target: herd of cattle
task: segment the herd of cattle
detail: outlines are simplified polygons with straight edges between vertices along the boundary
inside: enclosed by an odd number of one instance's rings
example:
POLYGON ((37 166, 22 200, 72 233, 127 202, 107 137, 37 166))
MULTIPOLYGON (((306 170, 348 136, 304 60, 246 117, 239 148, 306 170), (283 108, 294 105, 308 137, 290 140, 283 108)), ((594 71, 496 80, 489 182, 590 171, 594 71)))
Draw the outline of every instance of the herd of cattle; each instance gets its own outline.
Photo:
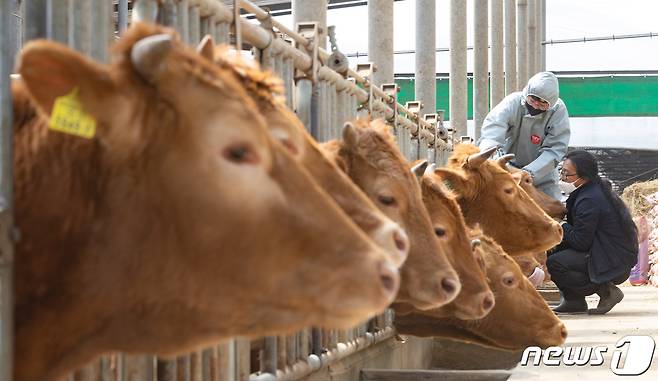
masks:
POLYGON ((15 380, 28 381, 55 379, 108 351, 170 355, 194 350, 232 336, 258 336, 289 333, 310 326, 337 329, 352 326, 392 306, 396 312, 395 325, 400 333, 457 338, 506 349, 562 344, 567 331, 526 277, 538 263, 533 258, 561 241, 561 226, 545 212, 559 218, 564 211, 562 205, 536 191, 527 177, 507 167, 508 156, 492 161, 491 154, 468 144, 457 145, 446 167, 406 162, 384 122, 361 119, 345 124, 342 139, 320 144, 312 139, 296 115, 284 105, 280 80, 205 40, 196 51, 185 46, 170 29, 139 23, 128 30, 114 48, 115 58, 111 66, 97 63, 66 47, 50 41, 31 41, 22 52, 18 68, 21 77, 13 81, 14 132, 15 223, 17 227, 15 283, 15 380), (55 103, 67 94, 75 94, 85 111, 97 121, 92 140, 51 130, 47 122, 55 103))

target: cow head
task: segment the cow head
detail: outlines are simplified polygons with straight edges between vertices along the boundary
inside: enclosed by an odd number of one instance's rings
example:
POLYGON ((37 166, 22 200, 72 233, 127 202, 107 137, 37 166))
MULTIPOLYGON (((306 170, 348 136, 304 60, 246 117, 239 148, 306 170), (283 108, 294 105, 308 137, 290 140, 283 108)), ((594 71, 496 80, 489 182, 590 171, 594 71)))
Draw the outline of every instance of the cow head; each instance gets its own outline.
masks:
POLYGON ((237 54, 228 50, 226 45, 214 47, 208 35, 197 49, 220 66, 235 73, 236 78, 243 84, 249 95, 256 103, 261 114, 267 122, 267 126, 272 137, 284 146, 295 159, 312 175, 314 179, 358 226, 379 245, 387 251, 395 264, 400 267, 406 259, 409 248, 408 238, 404 230, 380 211, 373 203, 334 163, 324 156, 319 146, 306 130, 297 116, 287 108, 284 102, 282 81, 268 72, 261 70, 256 63, 247 61, 237 54))
POLYGON ((563 219, 566 213, 566 208, 563 203, 549 196, 535 187, 531 176, 527 172, 508 166, 504 167, 511 173, 513 178, 517 181, 520 186, 538 205, 544 212, 552 218, 559 221, 563 219))
POLYGON ((432 315, 434 311, 425 311, 409 315, 396 317, 397 332, 420 336, 438 336, 473 342, 487 346, 511 350, 519 350, 529 346, 536 345, 543 348, 562 345, 567 334, 564 324, 559 320, 510 256, 504 253, 501 247, 490 238, 474 231, 471 237, 480 239, 481 244, 478 248, 484 261, 488 283, 496 297, 496 304, 490 313, 482 319, 472 320, 462 320, 451 318, 439 318, 432 315))
POLYGON ((469 144, 456 145, 454 152, 449 161, 447 168, 438 168, 434 173, 436 179, 444 182, 454 191, 457 196, 467 224, 471 226, 478 223, 486 234, 493 238, 511 255, 518 255, 548 250, 561 241, 562 230, 558 223, 551 219, 528 195, 519 185, 517 180, 495 160, 486 160, 495 151, 479 152, 478 148, 469 144))
MULTIPOLYGON (((458 274, 462 285, 461 291, 455 300, 435 311, 446 316, 452 316, 462 319, 477 319, 486 316, 494 306, 494 297, 487 283, 483 268, 476 260, 474 251, 478 243, 471 240, 468 236, 467 228, 458 204, 453 194, 442 185, 430 176, 424 176, 421 180, 421 186, 423 201, 431 219, 437 240, 448 246, 448 258, 458 274)), ((433 164, 428 169, 428 173, 433 173, 433 164)))
POLYGON ((272 139, 255 105, 233 74, 206 61, 176 39, 168 29, 137 24, 117 43, 117 62, 110 66, 100 65, 59 44, 46 41, 31 42, 23 49, 19 70, 30 94, 44 113, 50 114, 56 99, 77 89, 78 102, 97 123, 95 138, 87 140, 49 130, 43 117, 31 126, 15 127, 16 221, 23 236, 16 249, 16 327, 17 379, 51 379, 101 352, 119 350, 168 354, 183 352, 233 335, 259 335, 293 331, 305 326, 346 327, 383 310, 393 300, 398 288, 398 274, 385 253, 361 232, 283 147, 272 139))
POLYGON ((416 177, 409 169, 408 164, 399 151, 392 136, 384 122, 380 120, 372 122, 362 119, 345 125, 343 132, 343 141, 329 142, 323 146, 327 151, 357 185, 386 215, 401 225, 406 231, 410 240, 410 254, 401 270, 402 284, 396 301, 408 303, 420 309, 434 308, 448 303, 458 294, 460 287, 458 277, 446 257, 447 246, 441 246, 435 237, 435 233, 426 210, 422 202, 422 197, 416 177))

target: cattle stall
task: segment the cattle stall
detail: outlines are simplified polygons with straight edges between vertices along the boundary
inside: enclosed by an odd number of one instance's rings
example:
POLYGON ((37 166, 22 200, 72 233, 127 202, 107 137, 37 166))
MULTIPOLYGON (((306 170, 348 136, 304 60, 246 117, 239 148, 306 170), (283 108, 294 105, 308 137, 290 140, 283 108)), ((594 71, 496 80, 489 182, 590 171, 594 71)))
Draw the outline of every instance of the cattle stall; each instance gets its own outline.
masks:
MULTIPOLYGON (((424 159, 443 165, 452 146, 452 132, 443 127, 443 113, 422 115, 420 102, 399 103, 397 99, 398 87, 394 83, 375 86, 372 82, 374 63, 362 64, 351 70, 333 37, 331 52, 320 46, 318 24, 300 23, 294 27, 285 26, 272 18, 268 12, 247 1, 237 0, 233 9, 218 0, 122 0, 111 2, 103 0, 43 0, 23 4, 24 40, 45 38, 64 43, 102 63, 109 60, 108 47, 132 21, 154 22, 175 28, 186 43, 194 47, 208 34, 218 43, 229 43, 251 53, 261 66, 274 72, 284 80, 287 105, 295 111, 306 127, 319 142, 340 138, 344 121, 368 114, 386 119, 393 127, 402 153, 410 160, 424 159)), ((250 340, 239 337, 175 359, 163 359, 148 355, 110 354, 71 375, 72 380, 243 380, 251 378, 262 380, 277 378, 287 380, 298 379, 354 353, 381 343, 394 336, 392 310, 349 330, 325 330, 312 327, 290 335, 250 340)), ((11 154, 12 144, 10 82, 13 58, 9 52, 12 35, 4 17, 0 22, 0 50, 2 54, 0 65, 0 102, 2 177, 0 204, 2 237, 0 247, 0 378, 9 379, 11 373, 12 251, 11 237, 18 237, 12 229, 11 199, 11 154)), ((2 0, 2 14, 9 14, 13 1, 2 0)))

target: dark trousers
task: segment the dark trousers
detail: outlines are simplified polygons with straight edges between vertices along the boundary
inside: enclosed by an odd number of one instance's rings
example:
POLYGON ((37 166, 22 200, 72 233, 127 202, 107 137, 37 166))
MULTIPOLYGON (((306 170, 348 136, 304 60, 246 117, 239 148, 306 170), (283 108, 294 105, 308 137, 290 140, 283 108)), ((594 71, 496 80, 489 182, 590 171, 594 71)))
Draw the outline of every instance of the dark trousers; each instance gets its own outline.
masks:
POLYGON ((555 252, 547 258, 547 267, 553 281, 562 292, 565 299, 572 300, 584 299, 584 297, 593 294, 597 291, 599 285, 592 283, 590 280, 587 267, 589 253, 577 251, 572 249, 567 249, 555 252))
MULTIPOLYGON (((592 283, 589 277, 587 265, 590 253, 577 251, 572 249, 565 249, 549 255, 547 259, 547 267, 552 279, 567 300, 575 300, 584 299, 584 297, 596 293, 602 296, 609 291, 608 287, 601 287, 606 285, 592 283)), ((628 278, 628 272, 611 282, 615 284, 620 284, 628 278)))

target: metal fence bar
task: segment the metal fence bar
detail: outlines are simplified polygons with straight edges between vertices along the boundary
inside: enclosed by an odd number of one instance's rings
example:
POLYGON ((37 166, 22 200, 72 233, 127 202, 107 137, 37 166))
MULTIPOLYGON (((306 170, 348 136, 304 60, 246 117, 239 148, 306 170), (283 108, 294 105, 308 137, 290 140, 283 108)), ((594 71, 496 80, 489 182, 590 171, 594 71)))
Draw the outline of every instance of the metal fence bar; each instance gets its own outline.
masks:
POLYGON ((91 3, 87 0, 72 0, 71 17, 72 15, 71 24, 72 28, 70 31, 71 47, 86 55, 90 54, 91 48, 91 3))
POLYGON ((156 364, 157 372, 157 381, 176 381, 176 373, 177 375, 176 366, 177 364, 175 360, 158 359, 156 364))
POLYGON ((48 34, 47 25, 47 0, 34 0, 25 2, 24 16, 25 18, 24 26, 25 24, 24 36, 26 41, 34 39, 46 38, 48 34))
POLYGON ((217 374, 216 381, 234 381, 236 378, 236 345, 234 340, 230 340, 218 345, 217 350, 218 359, 217 374))
MULTIPOLYGON (((10 56, 12 34, 10 25, 7 17, 0 17, 0 380, 12 380, 13 365, 13 244, 9 238, 13 223, 13 142, 12 119, 12 105, 10 87, 10 75, 13 63, 10 56)), ((12 1, 8 0, 0 0, 0 14, 6 15, 11 13, 12 1)))
POLYGON ((177 28, 183 42, 189 43, 190 39, 189 34, 189 4, 188 0, 180 0, 178 3, 178 28, 177 28))
POLYGON ((191 367, 189 354, 185 356, 181 356, 177 358, 177 364, 176 368, 177 376, 177 381, 191 381, 190 373, 191 367))
POLYGON ((221 22, 216 24, 217 36, 217 43, 224 43, 226 44, 230 42, 229 34, 230 28, 230 23, 225 22, 221 22))
POLYGON ((248 381, 251 372, 250 347, 250 340, 241 338, 236 340, 236 359, 237 381, 248 381))
POLYGON ((125 381, 149 381, 154 379, 154 358, 151 356, 143 356, 125 355, 123 359, 122 379, 125 381))
POLYGON ((214 348, 209 348, 201 351, 201 359, 202 363, 201 377, 202 381, 212 381, 214 364, 216 359, 215 357, 216 355, 214 348))
POLYGON ((101 62, 108 62, 108 50, 111 39, 113 36, 114 26, 112 23, 112 3, 105 0, 91 0, 91 24, 90 28, 91 38, 91 42, 90 53, 93 58, 101 62))
POLYGON ((200 14, 198 6, 193 6, 189 8, 189 36, 188 44, 193 45, 193 46, 199 43, 201 39, 200 34, 200 14))
POLYGON ((65 44, 69 44, 69 23, 70 17, 69 13, 71 0, 48 0, 47 5, 47 28, 48 32, 47 35, 48 39, 54 40, 65 44))
POLYGON ((171 27, 177 29, 178 25, 178 11, 175 0, 163 0, 159 11, 158 16, 159 22, 163 25, 171 27))
POLYGON ((128 0, 119 0, 118 5, 118 30, 120 34, 128 27, 128 0))
POLYGON ((158 4, 157 0, 141 0, 133 2, 132 17, 132 21, 152 22, 153 23, 157 21, 158 13, 158 4))
POLYGON ((265 346, 263 352, 263 366, 262 371, 269 373, 276 376, 278 353, 277 349, 277 339, 276 335, 271 337, 265 337, 265 346))
POLYGON ((190 359, 190 372, 191 378, 190 376, 191 381, 202 381, 202 367, 203 365, 201 353, 198 351, 196 351, 191 354, 190 359))

